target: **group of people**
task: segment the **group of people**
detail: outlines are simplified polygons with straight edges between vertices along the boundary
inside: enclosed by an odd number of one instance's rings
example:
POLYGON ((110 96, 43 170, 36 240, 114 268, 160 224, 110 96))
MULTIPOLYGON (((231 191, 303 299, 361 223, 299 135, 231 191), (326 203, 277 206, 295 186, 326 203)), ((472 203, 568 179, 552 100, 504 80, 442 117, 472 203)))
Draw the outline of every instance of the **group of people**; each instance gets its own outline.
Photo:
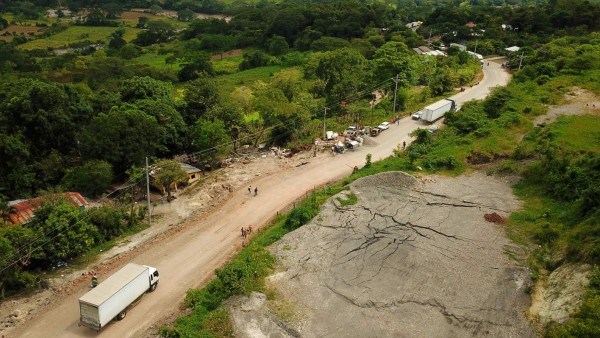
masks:
MULTIPOLYGON (((254 196, 257 196, 258 190, 258 189, 256 186, 254 189, 254 196)), ((252 187, 250 186, 249 185, 248 190, 249 194, 252 194, 252 187)))
POLYGON ((252 232, 252 226, 250 225, 247 229, 243 227, 241 229, 241 235, 244 239, 248 237, 252 232))

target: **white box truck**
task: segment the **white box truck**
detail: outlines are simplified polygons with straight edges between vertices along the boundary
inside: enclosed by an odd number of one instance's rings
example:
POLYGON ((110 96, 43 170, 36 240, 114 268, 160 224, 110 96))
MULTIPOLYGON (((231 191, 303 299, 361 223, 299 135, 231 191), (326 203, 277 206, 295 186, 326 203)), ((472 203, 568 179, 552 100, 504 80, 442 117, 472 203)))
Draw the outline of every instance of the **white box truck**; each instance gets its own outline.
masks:
POLYGON ((159 281, 159 274, 157 269, 148 266, 129 263, 79 299, 80 315, 80 326, 85 326, 99 331, 113 319, 122 320, 125 316, 128 307, 147 292, 151 292, 155 290, 159 281))
POLYGON ((444 99, 434 103, 426 107, 422 110, 422 114, 421 119, 428 122, 433 122, 438 119, 442 117, 447 112, 455 108, 455 104, 454 100, 448 99, 444 99))

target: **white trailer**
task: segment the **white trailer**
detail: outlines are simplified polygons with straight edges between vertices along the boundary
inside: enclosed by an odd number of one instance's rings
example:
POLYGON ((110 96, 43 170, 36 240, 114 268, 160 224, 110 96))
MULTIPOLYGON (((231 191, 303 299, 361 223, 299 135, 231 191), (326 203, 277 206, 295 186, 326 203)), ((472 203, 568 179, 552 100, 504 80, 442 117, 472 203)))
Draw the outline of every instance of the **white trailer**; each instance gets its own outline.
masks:
POLYGON ((422 110, 422 114, 421 119, 428 122, 433 122, 438 119, 442 117, 447 112, 455 108, 455 104, 454 100, 448 99, 444 99, 434 103, 426 107, 422 110))
POLYGON ((79 299, 80 311, 80 324, 98 331, 114 319, 121 320, 125 317, 127 308, 145 293, 150 292, 155 290, 159 281, 159 275, 156 269, 148 266, 129 263, 79 299))

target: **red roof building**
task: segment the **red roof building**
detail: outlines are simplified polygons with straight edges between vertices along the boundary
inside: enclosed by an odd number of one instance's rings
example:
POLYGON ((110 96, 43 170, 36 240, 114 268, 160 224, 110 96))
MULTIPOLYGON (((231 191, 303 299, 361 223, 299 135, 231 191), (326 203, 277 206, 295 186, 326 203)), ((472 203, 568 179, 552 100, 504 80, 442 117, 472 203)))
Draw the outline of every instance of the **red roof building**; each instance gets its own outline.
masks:
MULTIPOLYGON (((7 219, 8 222, 15 224, 24 224, 30 221, 33 216, 36 209, 39 208, 43 201, 49 197, 38 197, 33 199, 18 202, 9 206, 14 210, 7 215, 7 219)), ((82 195, 76 192, 69 192, 65 193, 52 195, 50 196, 60 196, 65 198, 70 203, 75 206, 82 208, 87 208, 89 204, 82 195)))

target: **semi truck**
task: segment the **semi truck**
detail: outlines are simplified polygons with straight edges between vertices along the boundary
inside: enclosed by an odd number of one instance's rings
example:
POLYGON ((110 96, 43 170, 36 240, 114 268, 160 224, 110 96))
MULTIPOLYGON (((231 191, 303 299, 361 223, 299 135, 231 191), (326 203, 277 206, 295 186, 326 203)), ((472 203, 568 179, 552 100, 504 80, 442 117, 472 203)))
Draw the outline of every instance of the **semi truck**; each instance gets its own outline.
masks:
POLYGON ((144 265, 129 263, 83 296, 79 299, 80 315, 80 319, 79 326, 85 326, 99 331, 111 321, 114 319, 121 320, 126 317, 126 312, 131 305, 139 299, 147 292, 151 292, 155 290, 158 285, 159 279, 159 274, 156 268, 144 265))
POLYGON ((442 117, 447 112, 455 108, 455 104, 454 100, 450 99, 444 99, 434 103, 426 107, 422 110, 422 114, 421 119, 427 122, 433 122, 438 119, 442 117))

